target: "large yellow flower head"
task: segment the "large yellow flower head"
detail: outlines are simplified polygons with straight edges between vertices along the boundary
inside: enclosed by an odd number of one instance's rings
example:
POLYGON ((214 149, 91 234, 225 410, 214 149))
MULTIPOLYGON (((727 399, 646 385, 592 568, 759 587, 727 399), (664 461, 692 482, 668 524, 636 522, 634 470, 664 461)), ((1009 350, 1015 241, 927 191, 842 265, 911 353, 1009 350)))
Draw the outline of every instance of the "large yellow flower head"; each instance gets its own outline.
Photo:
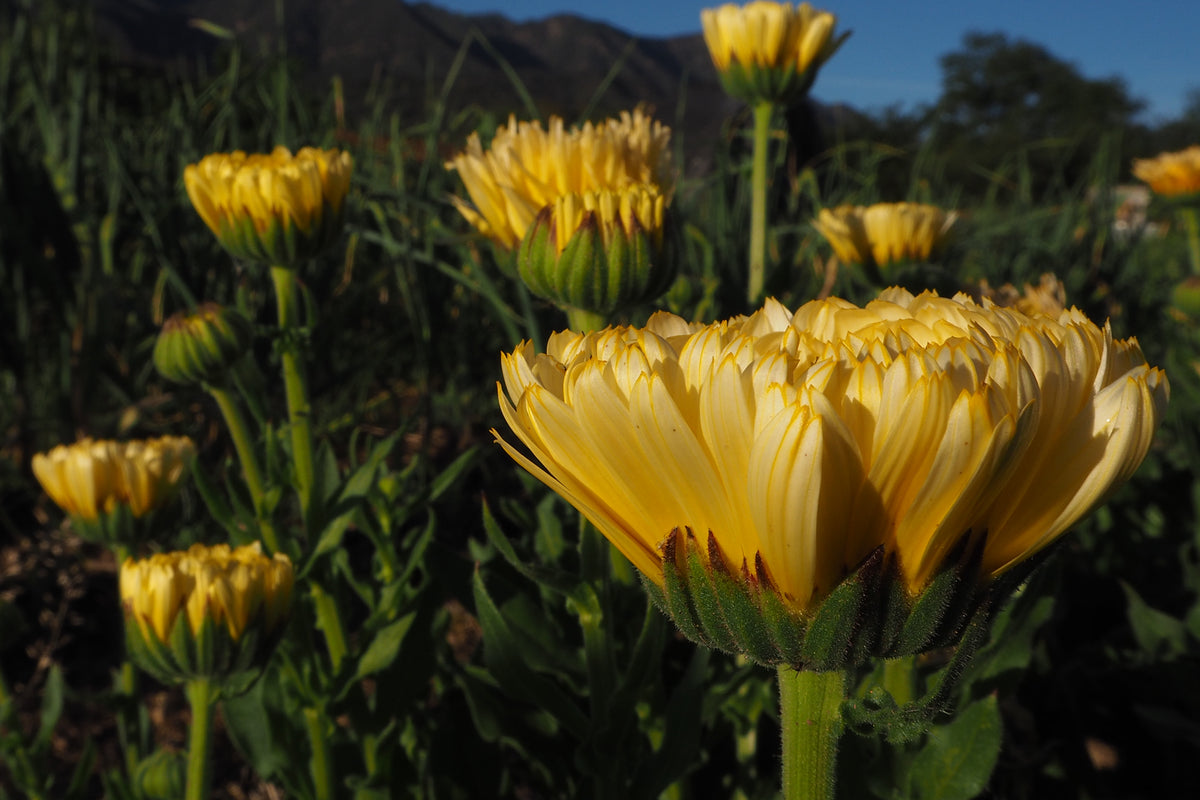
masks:
POLYGON ((888 266, 904 261, 928 261, 940 255, 958 215, 931 205, 903 202, 859 206, 845 205, 830 209, 822 209, 813 225, 827 240, 840 260, 849 264, 858 264, 885 272, 888 266))
POLYGON ((1074 308, 1053 319, 955 298, 890 289, 862 308, 836 298, 810 302, 793 314, 774 300, 753 315, 701 327, 661 311, 643 328, 612 328, 586 335, 564 332, 552 336, 543 355, 527 342, 502 357, 501 411, 536 462, 496 435, 511 457, 578 508, 655 586, 664 587, 681 531, 720 574, 739 575, 771 590, 794 615, 809 615, 864 561, 880 555, 895 567, 909 598, 917 598, 964 549, 973 556, 968 585, 984 585, 1050 544, 1134 471, 1145 455, 1168 398, 1166 375, 1146 363, 1135 340, 1116 340, 1074 308))
POLYGON ((786 102, 801 96, 810 88, 821 65, 829 59, 849 35, 849 31, 835 37, 836 16, 828 12, 815 10, 807 1, 798 5, 758 0, 742 6, 727 4, 700 12, 704 38, 723 84, 729 93, 748 102, 786 102))
POLYGON ((1163 153, 1151 159, 1134 159, 1132 171, 1135 176, 1149 185, 1154 192, 1165 197, 1170 197, 1200 193, 1200 145, 1194 145, 1184 150, 1171 153, 1163 153))
POLYGON ((32 463, 33 472, 47 494, 64 512, 76 519, 91 522, 124 506, 134 517, 141 517, 162 506, 173 497, 194 452, 194 445, 188 437, 165 436, 156 439, 125 441, 83 439, 72 445, 60 445, 45 453, 35 454, 32 463))
POLYGON ((128 559, 121 567, 119 585, 131 654, 142 667, 164 680, 183 680, 194 677, 221 678, 264 664, 290 615, 294 579, 291 561, 281 553, 268 558, 257 543, 233 549, 223 544, 210 547, 197 544, 187 550, 154 555, 139 561, 128 559))
POLYGON ((602 190, 563 195, 542 209, 519 248, 517 262, 520 276, 535 294, 565 307, 606 315, 634 304, 653 300, 667 288, 675 275, 674 261, 664 250, 665 197, 654 184, 633 184, 619 190, 602 190))
POLYGON ((228 251, 235 256, 278 266, 291 266, 325 248, 340 234, 343 225, 345 198, 349 190, 352 162, 349 153, 305 147, 294 155, 282 145, 269 154, 225 153, 211 154, 184 170, 184 183, 194 208, 228 251))
POLYGON ((451 160, 446 166, 459 172, 470 201, 455 197, 452 201, 469 222, 503 248, 512 250, 520 243, 539 212, 565 195, 584 195, 590 192, 617 191, 634 184, 654 184, 665 197, 669 197, 674 183, 669 148, 670 130, 638 109, 602 123, 567 128, 561 118, 551 116, 547 129, 538 122, 517 122, 514 116, 496 134, 489 148, 485 151, 477 133, 469 137, 466 150, 451 160))

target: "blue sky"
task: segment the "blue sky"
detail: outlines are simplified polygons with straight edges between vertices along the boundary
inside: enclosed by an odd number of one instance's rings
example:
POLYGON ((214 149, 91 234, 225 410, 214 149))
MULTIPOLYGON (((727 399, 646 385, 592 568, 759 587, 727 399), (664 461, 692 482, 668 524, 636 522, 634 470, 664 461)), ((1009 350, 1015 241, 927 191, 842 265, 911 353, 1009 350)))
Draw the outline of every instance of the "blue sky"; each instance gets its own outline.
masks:
MULTIPOLYGON (((1088 78, 1122 77, 1133 95, 1148 103, 1143 118, 1151 122, 1180 115, 1189 89, 1200 89, 1200 0, 1155 0, 1142 4, 1109 0, 1012 0, 1003 3, 974 0, 889 2, 878 0, 833 0, 813 4, 839 15, 839 29, 852 29, 853 35, 820 74, 812 93, 823 102, 844 102, 870 111, 899 103, 904 107, 935 100, 940 93, 939 56, 960 48, 965 31, 1001 32, 1041 44, 1057 57, 1071 62, 1088 78)), ((554 0, 436 0, 436 5, 468 13, 497 12, 522 22, 565 12, 602 21, 640 36, 657 37, 699 32, 699 10, 718 3, 681 0, 605 0, 585 4, 554 0)))

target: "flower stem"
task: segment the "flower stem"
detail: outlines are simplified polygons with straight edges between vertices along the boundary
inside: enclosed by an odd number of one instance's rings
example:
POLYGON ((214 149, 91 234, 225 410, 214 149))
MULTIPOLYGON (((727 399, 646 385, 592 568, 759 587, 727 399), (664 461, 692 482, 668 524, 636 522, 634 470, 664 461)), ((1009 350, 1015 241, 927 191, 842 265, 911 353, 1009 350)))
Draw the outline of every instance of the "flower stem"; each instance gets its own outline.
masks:
POLYGON ((212 738, 212 728, 215 706, 215 693, 208 678, 197 678, 186 682, 185 692, 191 708, 192 722, 189 737, 185 800, 206 800, 210 797, 211 769, 210 753, 212 738))
POLYGON ((914 678, 915 656, 909 656, 884 660, 883 668, 882 686, 900 707, 914 701, 914 678))
POLYGON ((282 368, 289 416, 296 481, 303 515, 306 524, 311 521, 314 475, 311 412, 298 333, 300 329, 300 305, 294 272, 290 268, 271 266, 271 272, 276 294, 279 330, 283 333, 281 352, 282 368))
POLYGON ((749 278, 747 296, 748 303, 753 307, 761 301, 764 288, 765 275, 767 175, 768 142, 774 105, 769 102, 762 102, 754 106, 754 134, 753 155, 751 225, 749 255, 749 278))
POLYGON ((1193 275, 1200 275, 1200 222, 1195 208, 1181 208, 1180 213, 1186 229, 1191 267, 1193 275))
POLYGON ((603 315, 572 308, 567 308, 568 326, 572 331, 587 333, 601 330, 608 326, 608 321, 603 315))
POLYGON ((264 493, 264 484, 261 468, 250 438, 247 424, 235 397, 228 388, 209 385, 207 388, 216 401, 228 428, 241 464, 243 474, 257 514, 260 515, 259 525, 264 542, 272 552, 279 552, 279 542, 271 520, 263 516, 262 501, 264 493))
POLYGON ((820 672, 796 670, 781 665, 777 671, 781 706, 782 750, 782 783, 784 800, 830 800, 835 796, 838 741, 843 727, 840 710, 845 690, 845 675, 838 671, 820 672))
POLYGON ((312 753, 310 764, 310 770, 314 785, 314 796, 319 800, 331 800, 333 792, 332 774, 330 770, 330 757, 329 742, 323 722, 323 716, 318 708, 305 708, 303 712, 312 753))

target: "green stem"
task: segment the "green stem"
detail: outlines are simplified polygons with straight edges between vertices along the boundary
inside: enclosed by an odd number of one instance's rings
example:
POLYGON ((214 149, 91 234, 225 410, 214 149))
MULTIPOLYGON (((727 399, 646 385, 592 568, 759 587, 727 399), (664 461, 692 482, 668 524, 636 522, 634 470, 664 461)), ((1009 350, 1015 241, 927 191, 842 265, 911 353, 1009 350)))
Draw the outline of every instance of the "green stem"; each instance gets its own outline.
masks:
POLYGON ((254 449, 245 418, 233 393, 228 388, 209 385, 208 390, 216 401, 228 428, 241 464, 243 475, 254 505, 263 540, 272 553, 279 551, 279 541, 272 521, 266 517, 262 505, 264 490, 264 483, 261 467, 254 449))
POLYGON ((197 678, 186 682, 185 693, 191 706, 192 722, 189 737, 185 800, 206 800, 210 797, 211 769, 210 753, 212 740, 212 728, 215 706, 215 692, 209 680, 205 678, 197 678))
POLYGON ((1191 266, 1193 275, 1200 275, 1200 222, 1195 208, 1181 208, 1180 213, 1183 220, 1187 235, 1191 266))
POLYGON ((121 698, 121 709, 116 719, 118 730, 118 737, 124 748, 127 775, 131 780, 140 761, 140 728, 136 711, 134 709, 139 701, 137 673, 131 661, 127 658, 122 662, 117 679, 117 688, 121 698))
POLYGON ((326 734, 323 715, 318 708, 305 708, 303 712, 312 753, 310 768, 314 786, 314 796, 319 800, 330 800, 333 796, 333 778, 330 768, 330 757, 329 740, 326 734))
POLYGON ((885 660, 883 664, 882 686, 900 706, 913 702, 914 698, 914 678, 915 656, 903 656, 898 658, 885 660))
POLYGON ((773 108, 770 102, 761 102, 754 107, 754 138, 753 153, 751 226, 749 254, 749 278, 747 296, 748 302, 752 308, 761 301, 765 282, 766 211, 767 199, 767 169, 769 138, 773 108))
POLYGON ((567 308, 568 326, 572 331, 587 333, 601 330, 609 325, 606 318, 602 315, 578 309, 567 308))
POLYGON ((798 671, 781 665, 777 671, 781 707, 782 749, 782 783, 784 800, 830 800, 835 797, 838 741, 843 727, 840 708, 845 696, 845 678, 842 672, 798 671))
POLYGON ((311 412, 299 339, 300 321, 300 305, 294 272, 289 268, 273 266, 271 272, 276 294, 279 330, 283 333, 281 352, 282 368, 289 416, 295 472, 302 513, 306 524, 311 521, 314 475, 311 412))

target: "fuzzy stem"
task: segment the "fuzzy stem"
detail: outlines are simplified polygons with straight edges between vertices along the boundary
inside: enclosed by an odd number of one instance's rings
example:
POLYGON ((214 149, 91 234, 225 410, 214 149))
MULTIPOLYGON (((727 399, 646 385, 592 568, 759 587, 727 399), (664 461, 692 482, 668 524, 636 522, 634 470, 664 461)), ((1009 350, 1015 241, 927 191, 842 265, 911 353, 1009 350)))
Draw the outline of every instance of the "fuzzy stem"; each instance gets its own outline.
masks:
POLYGON ((773 105, 769 102, 762 102, 754 106, 754 123, 751 224, 749 255, 749 275, 747 300, 751 307, 755 306, 761 301, 765 282, 766 212, 767 190, 767 169, 768 151, 773 105))
POLYGON ((330 755, 329 742, 323 722, 323 716, 317 708, 304 708, 303 713, 312 752, 310 768, 314 786, 314 795, 317 800, 330 800, 333 796, 333 776, 330 770, 330 755))
POLYGON ((314 476, 311 413, 301 349, 297 336, 301 327, 300 306, 294 272, 287 267, 271 266, 271 273, 274 284, 278 309, 278 325, 282 334, 281 358, 292 441, 292 453, 302 513, 306 524, 311 522, 314 476))
MULTIPOLYGON (((250 437, 244 416, 232 392, 228 388, 209 385, 208 390, 216 401, 228 428, 241 464, 243 474, 257 514, 263 515, 262 502, 264 491, 262 471, 250 437)), ((264 542, 272 553, 279 551, 279 543, 272 521, 265 517, 260 516, 259 525, 264 542)))
POLYGON ((210 797, 211 769, 210 753, 212 740, 212 729, 215 706, 215 693, 208 678, 197 678, 186 682, 185 692, 191 708, 192 722, 189 736, 185 800, 206 800, 210 797))
POLYGON ((782 784, 784 800, 832 800, 835 796, 838 741, 843 727, 840 710, 845 694, 845 677, 841 671, 818 672, 794 670, 787 666, 780 666, 777 671, 781 705, 782 753, 782 784))

